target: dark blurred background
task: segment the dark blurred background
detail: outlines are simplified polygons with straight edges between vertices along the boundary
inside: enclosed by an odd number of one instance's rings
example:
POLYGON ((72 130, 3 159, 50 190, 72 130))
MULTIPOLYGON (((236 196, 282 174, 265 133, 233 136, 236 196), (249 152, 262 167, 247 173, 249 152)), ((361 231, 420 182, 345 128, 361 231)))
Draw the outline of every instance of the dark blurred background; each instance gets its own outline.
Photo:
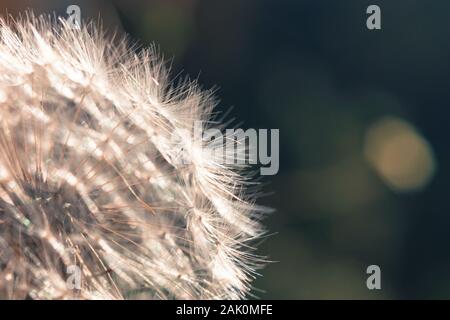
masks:
POLYGON ((230 114, 243 122, 242 128, 280 128, 280 172, 263 179, 270 184, 264 189, 274 193, 261 199, 261 203, 277 209, 264 221, 271 234, 260 246, 260 252, 276 262, 268 265, 254 284, 254 294, 263 299, 450 298, 450 201, 450 152, 448 140, 450 126, 450 2, 417 0, 400 1, 328 0, 200 0, 32 1, 0 1, 2 12, 18 13, 28 7, 38 13, 55 11, 64 16, 69 4, 80 6, 83 19, 101 17, 108 28, 125 32, 145 46, 155 42, 172 62, 173 77, 181 73, 198 79, 205 88, 217 87, 221 110, 233 109, 230 114), (366 268, 373 263, 381 267, 382 290, 368 290, 366 268), (366 8, 374 3, 381 8, 381 30, 368 30, 366 8))

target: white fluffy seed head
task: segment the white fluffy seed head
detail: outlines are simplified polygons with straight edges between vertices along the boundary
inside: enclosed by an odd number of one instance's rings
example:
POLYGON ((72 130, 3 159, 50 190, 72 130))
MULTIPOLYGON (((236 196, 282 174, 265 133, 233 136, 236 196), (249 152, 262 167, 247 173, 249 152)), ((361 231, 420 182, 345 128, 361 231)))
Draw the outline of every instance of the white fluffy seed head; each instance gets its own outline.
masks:
POLYGON ((177 87, 170 84, 166 69, 152 48, 136 53, 130 51, 124 41, 116 45, 91 24, 76 30, 64 21, 29 15, 19 20, 8 18, 0 21, 0 298, 54 299, 59 298, 104 299, 141 298, 210 299, 247 297, 250 283, 262 262, 249 245, 263 233, 259 220, 262 210, 254 204, 255 195, 248 191, 249 176, 238 166, 218 162, 211 152, 203 152, 200 158, 195 148, 215 149, 217 145, 202 141, 186 142, 195 138, 193 131, 197 120, 212 128, 214 100, 210 92, 201 91, 195 83, 187 81, 177 87), (189 144, 184 150, 185 164, 176 161, 180 141, 189 144), (73 267, 81 270, 81 282, 74 288, 73 267), (191 136, 174 137, 180 132, 188 132, 191 136))

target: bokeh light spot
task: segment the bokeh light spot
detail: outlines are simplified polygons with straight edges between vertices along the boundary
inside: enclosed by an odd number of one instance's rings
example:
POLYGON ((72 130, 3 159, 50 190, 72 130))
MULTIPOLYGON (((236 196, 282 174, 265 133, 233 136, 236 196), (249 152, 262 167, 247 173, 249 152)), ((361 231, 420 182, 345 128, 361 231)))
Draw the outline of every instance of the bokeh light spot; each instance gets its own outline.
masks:
POLYGON ((431 146, 421 134, 409 123, 404 120, 393 117, 385 117, 376 122, 368 129, 365 142, 365 155, 378 174, 387 185, 395 191, 404 192, 414 191, 422 189, 430 182, 434 174, 436 167, 436 163, 431 146))

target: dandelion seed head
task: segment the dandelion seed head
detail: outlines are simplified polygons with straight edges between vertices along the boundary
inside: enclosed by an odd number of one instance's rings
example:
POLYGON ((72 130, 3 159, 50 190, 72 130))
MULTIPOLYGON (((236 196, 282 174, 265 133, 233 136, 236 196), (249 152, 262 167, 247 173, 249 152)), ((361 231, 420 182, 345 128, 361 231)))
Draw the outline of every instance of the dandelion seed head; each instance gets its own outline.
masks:
POLYGON ((219 163, 213 151, 217 146, 193 140, 192 132, 196 121, 212 120, 215 101, 210 92, 202 91, 196 83, 187 81, 177 87, 171 84, 167 71, 154 46, 136 53, 128 49, 125 40, 116 45, 95 24, 87 24, 76 30, 65 21, 29 14, 20 19, 0 18, 0 297, 11 299, 117 299, 132 298, 137 295, 157 299, 233 299, 246 297, 255 272, 262 264, 262 259, 252 253, 251 243, 265 232, 259 222, 262 209, 254 205, 254 195, 246 191, 247 178, 238 165, 219 163), (67 268, 72 265, 79 266, 82 275, 80 289, 69 288, 67 268), (186 151, 183 156, 189 165, 179 165, 173 138, 178 132, 188 132, 176 142, 186 151))

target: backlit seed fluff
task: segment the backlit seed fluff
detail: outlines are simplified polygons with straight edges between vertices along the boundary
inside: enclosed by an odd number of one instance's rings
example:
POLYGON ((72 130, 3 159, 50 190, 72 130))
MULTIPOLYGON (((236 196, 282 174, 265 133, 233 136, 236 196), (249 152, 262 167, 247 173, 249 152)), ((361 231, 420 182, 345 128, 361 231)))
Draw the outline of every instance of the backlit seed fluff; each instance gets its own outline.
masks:
POLYGON ((212 156, 213 152, 204 152, 198 157, 198 148, 212 151, 218 146, 204 140, 192 142, 185 132, 192 132, 196 122, 203 121, 204 128, 221 127, 213 113, 215 102, 210 92, 201 91, 195 82, 185 81, 178 85, 170 84, 166 69, 152 48, 135 52, 128 48, 125 41, 116 44, 91 23, 77 30, 64 21, 45 17, 37 18, 30 16, 17 20, 8 18, 0 20, 0 299, 133 299, 138 298, 161 299, 224 299, 248 297, 251 281, 262 262, 251 245, 263 232, 259 220, 264 210, 255 205, 255 186, 243 165, 222 163, 212 156), (180 142, 185 160, 179 162, 180 142))

